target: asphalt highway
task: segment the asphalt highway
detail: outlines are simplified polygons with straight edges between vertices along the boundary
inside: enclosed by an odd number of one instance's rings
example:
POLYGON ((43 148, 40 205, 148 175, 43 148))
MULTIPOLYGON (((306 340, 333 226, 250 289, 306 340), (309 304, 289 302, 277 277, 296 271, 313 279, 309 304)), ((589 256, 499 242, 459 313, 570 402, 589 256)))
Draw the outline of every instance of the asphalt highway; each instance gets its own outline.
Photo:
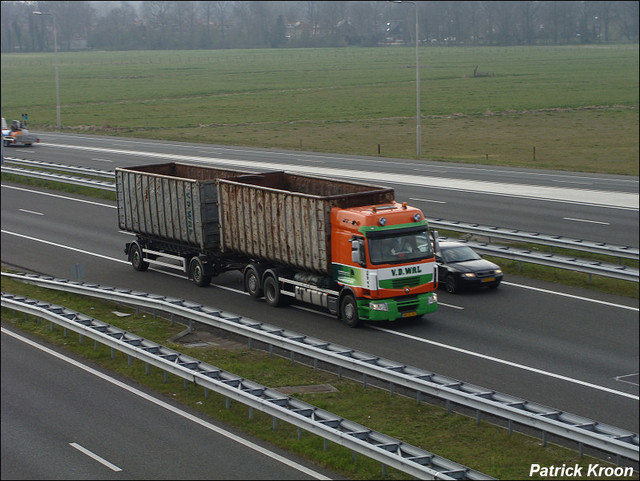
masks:
MULTIPOLYGON (((350 329, 326 313, 298 305, 272 309, 244 294, 238 273, 227 273, 214 279, 212 286, 202 289, 176 274, 151 269, 144 273, 133 271, 122 250, 132 236, 118 231, 115 203, 2 182, 2 264, 69 279, 76 265, 81 264, 87 281, 186 298, 295 331, 590 418, 638 433, 638 300, 508 276, 498 290, 471 292, 452 295, 439 291, 439 311, 422 319, 350 329)), ((235 168, 278 168, 315 173, 314 169, 333 169, 337 178, 347 171, 362 171, 362 182, 392 182, 397 198, 421 207, 427 216, 536 231, 638 247, 638 180, 631 178, 482 167, 283 152, 85 136, 42 134, 42 143, 31 149, 9 149, 8 155, 104 169, 169 161, 207 163, 235 168), (437 177, 448 179, 444 189, 430 185, 438 167, 437 177)))

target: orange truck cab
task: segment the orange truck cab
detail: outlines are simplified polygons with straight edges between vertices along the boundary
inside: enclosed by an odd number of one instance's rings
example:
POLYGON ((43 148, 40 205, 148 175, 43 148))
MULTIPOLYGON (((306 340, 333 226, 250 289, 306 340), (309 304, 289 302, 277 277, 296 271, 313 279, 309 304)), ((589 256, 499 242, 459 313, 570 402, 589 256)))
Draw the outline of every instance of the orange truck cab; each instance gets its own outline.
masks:
POLYGON ((362 320, 391 321, 401 318, 419 316, 435 311, 437 307, 437 269, 428 233, 428 223, 419 209, 394 202, 387 205, 373 205, 343 209, 335 207, 331 212, 331 246, 333 279, 341 288, 341 311, 345 310, 342 303, 346 292, 351 293, 357 308, 357 318, 362 320))

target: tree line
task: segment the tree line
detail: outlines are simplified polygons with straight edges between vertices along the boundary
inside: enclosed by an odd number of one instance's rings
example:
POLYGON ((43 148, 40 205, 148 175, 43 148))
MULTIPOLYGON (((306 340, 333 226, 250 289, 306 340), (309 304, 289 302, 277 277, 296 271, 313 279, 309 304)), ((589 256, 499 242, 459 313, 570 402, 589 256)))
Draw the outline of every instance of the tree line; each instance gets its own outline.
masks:
POLYGON ((151 1, 129 2, 61 1, 1 1, 1 53, 53 51, 55 27, 58 50, 65 51, 79 49, 120 50, 205 49, 306 47, 377 46, 392 43, 416 44, 416 10, 418 17, 419 43, 425 45, 488 46, 590 44, 613 42, 638 43, 639 1, 423 1, 407 2, 371 1, 151 1))

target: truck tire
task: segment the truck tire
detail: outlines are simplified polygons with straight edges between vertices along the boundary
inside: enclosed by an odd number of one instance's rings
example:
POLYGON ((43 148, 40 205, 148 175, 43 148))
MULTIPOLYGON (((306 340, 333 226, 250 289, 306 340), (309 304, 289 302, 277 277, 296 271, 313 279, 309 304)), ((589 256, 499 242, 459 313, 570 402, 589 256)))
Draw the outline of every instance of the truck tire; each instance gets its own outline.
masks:
POLYGON ((149 267, 149 263, 144 260, 142 249, 138 243, 135 242, 131 244, 130 249, 129 257, 133 267, 137 271, 146 271, 149 267))
POLYGON ((279 283, 275 277, 269 274, 264 280, 264 296, 267 304, 274 307, 278 307, 286 305, 290 303, 290 299, 289 296, 283 295, 280 288, 279 283))
POLYGON ((264 294, 264 290, 261 281, 261 272, 252 264, 245 268, 244 277, 244 290, 249 293, 250 296, 254 298, 261 298, 264 294))
POLYGON ((212 277, 211 275, 205 275, 205 270, 203 265, 201 261, 198 257, 194 257, 190 263, 190 275, 193 280, 197 286, 202 287, 206 287, 211 283, 212 277))
POLYGON ((361 322, 358 315, 358 310, 357 303, 353 295, 349 294, 343 297, 340 301, 340 317, 347 326, 354 328, 359 326, 361 322))

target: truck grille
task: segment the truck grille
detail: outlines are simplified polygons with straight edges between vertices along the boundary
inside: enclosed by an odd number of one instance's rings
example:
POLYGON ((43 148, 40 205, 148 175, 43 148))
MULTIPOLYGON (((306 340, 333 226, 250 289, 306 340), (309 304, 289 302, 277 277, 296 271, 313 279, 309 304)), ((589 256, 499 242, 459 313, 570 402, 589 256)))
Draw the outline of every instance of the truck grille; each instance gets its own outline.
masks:
POLYGON ((413 277, 408 277, 393 279, 391 281, 391 288, 396 289, 400 289, 406 287, 415 287, 421 284, 421 276, 411 276, 413 277))

